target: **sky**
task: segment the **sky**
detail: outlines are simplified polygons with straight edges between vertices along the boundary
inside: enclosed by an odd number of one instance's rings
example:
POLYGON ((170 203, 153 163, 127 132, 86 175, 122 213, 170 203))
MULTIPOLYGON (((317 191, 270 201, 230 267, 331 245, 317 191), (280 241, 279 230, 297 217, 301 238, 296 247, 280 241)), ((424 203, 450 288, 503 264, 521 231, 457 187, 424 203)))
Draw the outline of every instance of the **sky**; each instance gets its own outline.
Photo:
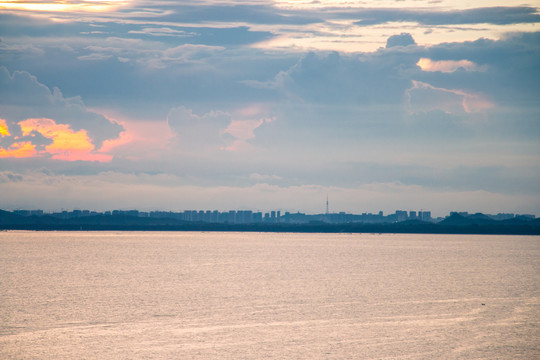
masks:
POLYGON ((443 0, 320 0, 214 0, 0 1, 0 209, 89 210, 133 209, 146 210, 273 210, 323 213, 328 196, 330 211, 392 213, 396 210, 429 210, 437 217, 452 211, 540 214, 540 1, 485 0, 479 1, 443 0))

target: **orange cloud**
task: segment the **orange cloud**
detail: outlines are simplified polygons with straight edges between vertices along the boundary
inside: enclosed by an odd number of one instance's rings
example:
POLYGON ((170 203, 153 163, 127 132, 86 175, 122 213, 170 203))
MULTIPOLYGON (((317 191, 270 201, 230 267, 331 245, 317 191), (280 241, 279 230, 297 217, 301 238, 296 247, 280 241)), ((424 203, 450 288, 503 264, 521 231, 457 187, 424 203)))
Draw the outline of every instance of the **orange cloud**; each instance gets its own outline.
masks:
POLYGON ((47 138, 51 139, 53 143, 45 147, 45 152, 51 154, 53 159, 73 161, 77 160, 94 161, 110 161, 112 156, 101 153, 91 153, 95 148, 87 134, 86 130, 81 130, 74 132, 69 125, 61 124, 56 124, 55 120, 44 118, 38 119, 28 119, 19 123, 24 136, 28 136, 33 132, 37 132, 47 138))
POLYGON ((0 119, 0 136, 10 136, 10 134, 5 120, 4 119, 0 119))
POLYGON ((0 158, 5 158, 9 157, 22 158, 34 156, 36 152, 35 146, 30 142, 20 142, 12 145, 7 149, 0 148, 0 158))

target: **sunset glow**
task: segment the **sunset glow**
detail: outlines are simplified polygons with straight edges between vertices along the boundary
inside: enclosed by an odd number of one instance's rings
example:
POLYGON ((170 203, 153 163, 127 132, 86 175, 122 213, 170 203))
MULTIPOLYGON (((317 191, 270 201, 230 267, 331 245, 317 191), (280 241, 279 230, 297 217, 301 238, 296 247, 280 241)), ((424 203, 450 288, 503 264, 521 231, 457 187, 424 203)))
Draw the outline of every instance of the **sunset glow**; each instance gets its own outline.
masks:
POLYGON ((0 147, 0 158, 6 158, 10 157, 17 158, 23 158, 30 157, 36 155, 36 150, 34 145, 30 142, 20 142, 14 144, 6 149, 0 147))
POLYGON ((0 119, 0 136, 10 136, 10 134, 5 120, 4 119, 0 119))
MULTIPOLYGON (((53 159, 73 161, 77 160, 98 161, 111 161, 111 155, 91 153, 94 147, 85 129, 76 132, 71 129, 69 125, 57 124, 53 119, 42 118, 38 119, 28 119, 19 123, 24 136, 28 136, 33 132, 39 133, 49 139, 53 140, 53 143, 45 147, 45 152, 51 155, 53 159)), ((29 156, 35 155, 31 153, 29 156)))
POLYGON ((122 154, 130 159, 153 158, 158 158, 160 153, 166 149, 170 141, 174 137, 174 133, 166 123, 146 121, 136 121, 115 112, 109 109, 92 109, 95 111, 104 115, 110 120, 122 125, 124 129, 116 138, 105 140, 100 148, 97 152, 101 154, 115 153, 122 154))
POLYGON ((466 60, 462 60, 456 61, 452 60, 434 61, 430 59, 426 58, 420 58, 417 64, 423 71, 427 71, 436 72, 436 71, 450 73, 448 72, 453 72, 460 68, 470 71, 474 71, 478 68, 476 64, 470 61, 466 60))

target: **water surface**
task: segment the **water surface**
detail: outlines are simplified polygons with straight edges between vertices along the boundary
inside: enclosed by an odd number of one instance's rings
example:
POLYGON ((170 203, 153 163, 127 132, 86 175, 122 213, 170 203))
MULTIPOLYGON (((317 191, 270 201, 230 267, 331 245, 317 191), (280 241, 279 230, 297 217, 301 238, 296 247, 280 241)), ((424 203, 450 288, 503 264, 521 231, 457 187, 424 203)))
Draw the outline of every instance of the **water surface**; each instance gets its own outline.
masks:
POLYGON ((17 359, 418 359, 540 359, 540 237, 500 236, 384 234, 307 234, 158 232, 1 232, 0 240, 0 358, 17 359))

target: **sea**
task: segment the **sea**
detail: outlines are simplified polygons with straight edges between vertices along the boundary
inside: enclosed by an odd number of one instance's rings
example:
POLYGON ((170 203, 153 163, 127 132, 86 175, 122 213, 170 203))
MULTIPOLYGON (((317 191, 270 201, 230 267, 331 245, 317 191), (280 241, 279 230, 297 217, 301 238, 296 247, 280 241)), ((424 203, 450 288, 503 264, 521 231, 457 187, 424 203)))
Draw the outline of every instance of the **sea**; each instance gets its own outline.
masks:
POLYGON ((540 359, 540 236, 376 234, 326 234, 223 232, 35 232, 9 231, 0 233, 0 359, 540 359))

